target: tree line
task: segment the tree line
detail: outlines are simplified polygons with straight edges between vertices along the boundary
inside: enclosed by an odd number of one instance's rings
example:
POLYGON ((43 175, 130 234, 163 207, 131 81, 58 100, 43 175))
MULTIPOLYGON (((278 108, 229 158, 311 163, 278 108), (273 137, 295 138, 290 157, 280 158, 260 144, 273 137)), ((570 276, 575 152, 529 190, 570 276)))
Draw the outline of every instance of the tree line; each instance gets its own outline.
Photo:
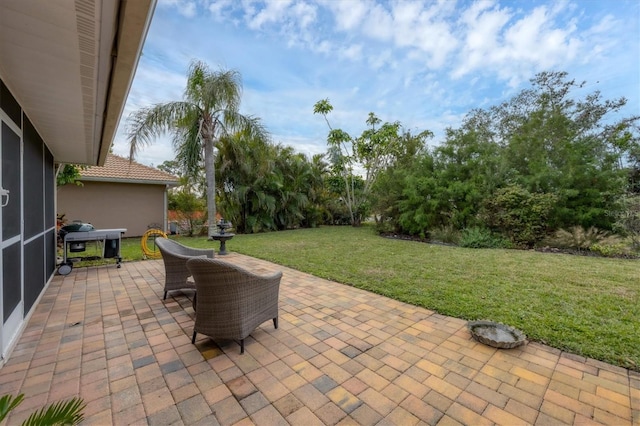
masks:
POLYGON ((630 204, 638 203, 638 174, 640 159, 637 117, 612 120, 626 103, 626 99, 604 100, 598 91, 578 100, 572 92, 582 87, 563 72, 544 72, 531 79, 532 85, 504 103, 490 108, 473 110, 464 119, 460 127, 447 129, 445 139, 440 145, 430 149, 418 145, 415 153, 396 157, 394 165, 386 169, 377 186, 378 197, 372 209, 386 229, 409 234, 423 235, 434 229, 452 228, 456 230, 478 229, 490 231, 517 246, 532 247, 554 231, 576 227, 624 232, 620 218, 629 212, 630 204))
MULTIPOLYGON (((331 126, 330 115, 333 107, 327 98, 316 102, 312 112, 323 117, 328 127, 327 153, 310 157, 271 141, 256 117, 242 117, 238 112, 240 91, 212 90, 220 73, 211 73, 202 63, 195 63, 188 80, 186 96, 196 107, 193 116, 161 115, 163 105, 141 110, 135 117, 130 146, 136 149, 141 141, 148 143, 162 131, 173 131, 177 158, 159 167, 182 176, 185 184, 171 196, 174 208, 215 204, 224 217, 232 222, 237 232, 250 233, 334 224, 357 225, 371 219, 379 231, 444 241, 465 239, 481 246, 533 247, 560 230, 579 229, 630 236, 637 245, 640 232, 640 138, 638 116, 619 118, 627 99, 605 100, 599 90, 580 97, 584 84, 569 78, 566 72, 543 72, 532 78, 531 85, 500 105, 469 111, 459 127, 446 129, 444 140, 432 146, 433 132, 426 130, 412 133, 399 122, 383 122, 371 112, 360 135, 354 136, 331 126), (204 102, 228 92, 232 102, 204 102), (206 150, 215 148, 218 154, 206 156, 206 150), (211 168, 203 167, 208 158, 213 158, 211 168), (218 106, 213 112, 206 107, 211 104, 218 106), (204 179, 202 169, 213 175, 204 179)), ((231 82, 239 86, 239 78, 231 82)))

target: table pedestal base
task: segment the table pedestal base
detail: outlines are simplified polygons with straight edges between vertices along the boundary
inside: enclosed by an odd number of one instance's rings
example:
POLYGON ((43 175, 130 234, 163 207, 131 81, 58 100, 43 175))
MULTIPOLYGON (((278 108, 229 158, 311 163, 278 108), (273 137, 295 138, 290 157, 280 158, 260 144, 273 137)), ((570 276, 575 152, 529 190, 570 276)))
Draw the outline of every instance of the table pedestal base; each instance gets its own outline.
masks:
POLYGON ((231 239, 232 237, 236 235, 232 233, 227 233, 223 234, 214 234, 210 236, 210 240, 220 241, 220 251, 219 249, 218 255, 225 255, 227 254, 226 247, 226 241, 231 239))

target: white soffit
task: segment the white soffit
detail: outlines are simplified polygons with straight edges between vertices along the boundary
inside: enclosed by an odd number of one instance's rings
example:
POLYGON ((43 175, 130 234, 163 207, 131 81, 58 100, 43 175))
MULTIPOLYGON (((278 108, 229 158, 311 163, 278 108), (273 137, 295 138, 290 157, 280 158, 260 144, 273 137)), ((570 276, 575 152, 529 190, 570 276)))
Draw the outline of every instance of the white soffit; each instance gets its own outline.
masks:
POLYGON ((117 127, 155 4, 155 0, 0 0, 0 76, 27 114, 58 162, 95 165, 103 163, 117 127))

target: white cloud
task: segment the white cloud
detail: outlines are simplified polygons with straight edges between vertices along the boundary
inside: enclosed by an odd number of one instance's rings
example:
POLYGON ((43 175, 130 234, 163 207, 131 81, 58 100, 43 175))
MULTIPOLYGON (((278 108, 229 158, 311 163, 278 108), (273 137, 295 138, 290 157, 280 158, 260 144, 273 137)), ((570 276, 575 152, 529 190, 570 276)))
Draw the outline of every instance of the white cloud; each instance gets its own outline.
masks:
POLYGON ((427 65, 433 68, 438 68, 444 65, 448 56, 452 53, 458 44, 452 33, 450 20, 451 6, 455 2, 439 2, 426 7, 424 3, 420 2, 405 3, 399 1, 392 10, 394 18, 394 40, 397 46, 412 48, 414 57, 419 57, 421 52, 426 54, 427 65))
POLYGON ((339 50, 338 55, 341 57, 346 58, 352 60, 359 60, 362 56, 362 46, 355 44, 353 45, 347 46, 339 50))
POLYGON ((332 49, 332 45, 329 41, 325 40, 323 40, 316 45, 314 51, 327 54, 331 53, 332 49))
POLYGON ((606 15, 595 25, 587 30, 586 34, 592 34, 596 35, 609 33, 614 30, 619 23, 619 21, 610 15, 606 15))
POLYGON ((530 15, 526 16, 518 21, 505 31, 505 45, 511 52, 512 59, 522 59, 529 60, 539 55, 540 49, 538 49, 542 36, 541 34, 548 25, 548 17, 546 7, 537 7, 530 15))
POLYGON ((265 2, 265 7, 258 11, 249 9, 246 10, 247 24, 250 29, 260 29, 264 24, 281 22, 286 15, 286 12, 292 1, 290 0, 269 0, 265 2), (250 13, 256 11, 255 15, 250 13))
MULTIPOLYGON (((640 6, 632 2, 577 2, 573 0, 539 0, 534 3, 499 0, 486 1, 314 0, 160 0, 122 121, 132 109, 163 101, 181 99, 189 60, 199 58, 212 66, 236 69, 242 73, 245 88, 241 112, 260 117, 278 142, 290 144, 306 152, 323 152, 326 147, 326 126, 321 117, 312 115, 313 103, 327 97, 336 108, 330 117, 332 124, 356 135, 362 132, 368 112, 373 111, 385 121, 400 121, 408 128, 418 130, 431 129, 441 138, 446 126, 456 126, 471 108, 491 106, 511 96, 540 70, 569 71, 571 78, 599 81, 593 88, 612 91, 613 96, 628 96, 636 114, 640 103, 640 61, 638 51, 640 6)), ((172 158, 170 145, 160 141, 147 155, 157 165, 162 154, 172 158)))
POLYGON ((159 6, 164 7, 173 7, 178 10, 180 14, 188 18, 194 17, 196 13, 196 5, 194 1, 190 0, 159 0, 158 2, 159 6))
POLYGON ((453 77, 458 78, 486 65, 490 57, 496 58, 500 53, 501 34, 502 30, 509 20, 512 15, 505 9, 492 9, 494 3, 486 2, 477 2, 463 13, 460 22, 463 26, 464 36, 464 46, 460 54, 462 62, 454 72, 453 77))
MULTIPOLYGON (((601 60, 606 56, 608 52, 614 51, 631 41, 631 49, 635 48, 638 53, 638 43, 636 38, 635 46, 631 38, 626 42, 622 42, 621 38, 612 35, 619 33, 623 27, 623 23, 619 20, 610 15, 606 15, 599 20, 595 25, 587 30, 584 34, 585 39, 587 39, 589 48, 585 49, 581 52, 581 62, 585 64, 592 63, 601 60)), ((635 60, 640 60, 636 56, 635 60)))
POLYGON ((547 70, 565 61, 570 61, 576 57, 576 49, 579 45, 579 40, 569 38, 574 28, 559 29, 554 27, 553 14, 545 5, 534 9, 532 13, 518 21, 504 32, 505 45, 501 48, 505 51, 500 58, 516 66, 504 68, 507 72, 501 73, 505 78, 509 78, 512 84, 516 83, 532 75, 531 71, 547 70))
POLYGON ((356 0, 344 1, 326 0, 319 3, 326 7, 333 13, 333 17, 336 23, 336 30, 343 32, 347 32, 355 29, 360 26, 367 13, 371 3, 369 0, 356 0))
POLYGON ((384 49, 384 50, 369 55, 368 60, 368 64, 372 69, 377 70, 381 68, 386 66, 391 68, 395 68, 395 62, 392 50, 390 49, 384 49))
POLYGON ((317 10, 316 7, 304 2, 297 2, 291 9, 295 18, 297 18, 300 27, 305 29, 314 23, 316 19, 316 14, 317 10))
POLYGON ((584 46, 584 41, 576 36, 576 25, 574 19, 564 24, 559 18, 560 13, 571 8, 566 2, 558 2, 551 7, 539 6, 528 12, 517 12, 507 8, 502 8, 496 3, 475 3, 463 13, 460 22, 463 26, 465 44, 459 55, 459 62, 452 75, 456 79, 479 71, 486 75, 491 72, 515 87, 539 71, 554 69, 560 64, 575 61, 584 46))
POLYGON ((400 26, 407 27, 411 27, 415 21, 419 16, 422 13, 423 3, 413 1, 415 2, 400 2, 395 4, 395 7, 392 8, 392 12, 394 19, 395 23, 400 26))
POLYGON ((388 41, 393 38, 394 30, 394 23, 389 11, 380 4, 375 4, 372 6, 370 5, 366 18, 363 23, 362 27, 364 35, 380 41, 388 41))
POLYGON ((216 20, 221 19, 225 16, 227 10, 235 4, 235 0, 213 0, 207 7, 207 8, 211 14, 216 20))

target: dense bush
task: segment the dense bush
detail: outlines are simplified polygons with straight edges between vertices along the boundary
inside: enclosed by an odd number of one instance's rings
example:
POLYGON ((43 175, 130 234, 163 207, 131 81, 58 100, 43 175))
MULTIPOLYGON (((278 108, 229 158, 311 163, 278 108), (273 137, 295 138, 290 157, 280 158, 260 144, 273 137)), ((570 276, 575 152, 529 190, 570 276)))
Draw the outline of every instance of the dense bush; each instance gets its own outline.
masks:
POLYGON ((635 250, 640 251, 640 195, 636 194, 625 195, 620 201, 621 208, 616 216, 616 221, 614 225, 614 229, 623 235, 630 238, 632 247, 635 250))
POLYGON ((567 230, 563 229, 557 230, 554 235, 544 240, 546 245, 553 247, 576 250, 580 251, 584 250, 588 250, 596 244, 605 245, 612 242, 617 243, 617 241, 612 241, 610 238, 611 236, 609 232, 592 227, 586 229, 580 226, 576 226, 567 230))
POLYGON ((191 236, 200 235, 200 231, 205 220, 203 214, 206 208, 206 204, 204 199, 200 198, 188 189, 188 185, 184 185, 180 190, 174 191, 170 191, 168 195, 168 208, 176 213, 180 229, 180 234, 191 236))
POLYGON ((408 235, 423 235, 428 231, 445 226, 460 230, 467 228, 485 227, 505 235, 516 245, 530 247, 538 243, 546 233, 574 226, 612 230, 617 221, 618 229, 633 228, 637 217, 631 214, 627 226, 620 221, 624 203, 618 202, 637 180, 630 179, 630 169, 639 170, 640 136, 637 129, 639 117, 619 118, 627 99, 603 100, 599 91, 582 97, 574 91, 584 86, 568 78, 565 72, 542 72, 531 80, 532 86, 499 105, 469 112, 459 127, 446 129, 445 139, 434 148, 417 152, 411 160, 387 169, 382 175, 374 213, 392 223, 390 227, 408 235))
POLYGON ((510 240, 515 246, 532 247, 545 237, 549 225, 548 219, 557 198, 554 194, 532 194, 524 188, 518 185, 512 185, 496 191, 495 195, 484 202, 483 215, 485 224, 494 231, 508 236, 510 240))
POLYGON ((460 243, 461 233, 451 225, 447 225, 432 229, 430 232, 430 239, 439 242, 449 244, 456 244, 460 243))
POLYGON ((623 242, 619 242, 611 244, 605 243, 602 244, 598 243, 594 244, 590 247, 590 251, 604 257, 628 257, 633 255, 628 244, 626 244, 623 242))
POLYGON ((489 230, 485 228, 475 227, 467 228, 462 231, 459 243, 460 247, 475 248, 511 248, 511 244, 508 240, 501 236, 493 233, 489 230))

